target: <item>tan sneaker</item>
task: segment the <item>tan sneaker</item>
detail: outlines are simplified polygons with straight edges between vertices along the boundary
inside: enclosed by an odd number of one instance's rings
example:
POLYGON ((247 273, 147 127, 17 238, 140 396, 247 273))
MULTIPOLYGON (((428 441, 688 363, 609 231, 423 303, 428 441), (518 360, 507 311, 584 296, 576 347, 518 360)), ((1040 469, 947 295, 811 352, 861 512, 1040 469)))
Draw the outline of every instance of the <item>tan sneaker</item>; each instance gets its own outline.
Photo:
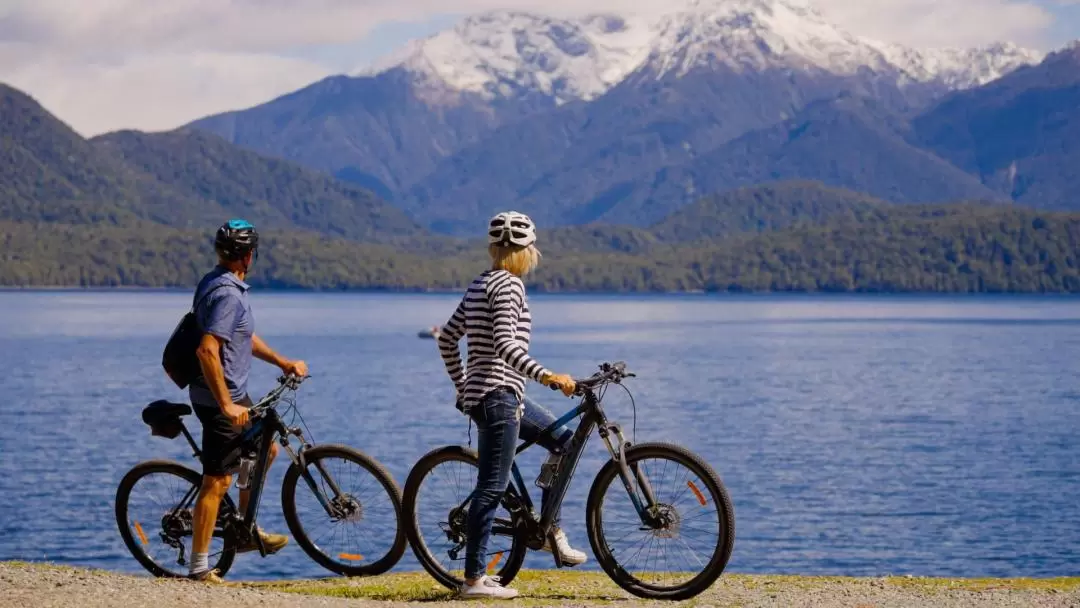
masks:
MULTIPOLYGON (((259 528, 257 531, 265 549, 268 555, 276 553, 282 549, 288 544, 289 540, 288 536, 279 534, 268 533, 259 528)), ((258 550, 257 546, 254 541, 244 546, 237 547, 237 553, 244 553, 258 550)))
POLYGON ((225 580, 220 577, 220 571, 216 569, 212 569, 201 572, 189 574, 190 580, 214 584, 225 584, 225 580))

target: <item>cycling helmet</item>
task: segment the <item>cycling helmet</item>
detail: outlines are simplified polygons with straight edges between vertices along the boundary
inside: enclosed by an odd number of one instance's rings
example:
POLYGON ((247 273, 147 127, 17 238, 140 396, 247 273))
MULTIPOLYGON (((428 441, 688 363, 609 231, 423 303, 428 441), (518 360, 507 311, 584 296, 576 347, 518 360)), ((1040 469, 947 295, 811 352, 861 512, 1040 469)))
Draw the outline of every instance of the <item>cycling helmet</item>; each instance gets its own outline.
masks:
POLYGON ((529 217, 516 211, 510 211, 497 214, 489 221, 489 244, 498 244, 504 246, 514 245, 524 247, 531 245, 536 241, 535 225, 529 217))
POLYGON ((243 257, 253 250, 257 250, 258 244, 258 235, 254 227, 250 222, 240 219, 231 219, 218 229, 215 239, 215 247, 226 259, 235 260, 243 257))

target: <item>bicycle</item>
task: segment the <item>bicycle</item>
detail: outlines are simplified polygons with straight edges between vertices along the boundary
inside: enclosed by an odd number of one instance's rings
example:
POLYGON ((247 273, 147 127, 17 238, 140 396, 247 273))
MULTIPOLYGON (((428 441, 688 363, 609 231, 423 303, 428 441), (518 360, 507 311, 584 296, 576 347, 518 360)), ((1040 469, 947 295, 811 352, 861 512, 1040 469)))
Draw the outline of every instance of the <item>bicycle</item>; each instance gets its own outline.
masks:
MULTIPOLYGON (((520 570, 528 549, 538 550, 549 540, 556 567, 564 567, 554 538, 553 524, 587 442, 594 429, 604 441, 611 458, 598 472, 589 492, 586 509, 586 526, 592 550, 603 570, 616 584, 635 596, 651 599, 684 600, 698 595, 714 583, 728 563, 734 544, 734 510, 724 485, 710 465, 686 448, 668 443, 630 444, 618 424, 609 421, 600 405, 607 387, 635 375, 626 371, 625 362, 601 364, 599 373, 577 382, 576 395, 582 397, 580 404, 543 431, 545 435, 580 416, 581 420, 564 454, 544 464, 535 484, 549 492, 538 516, 516 461, 512 468, 512 478, 498 508, 486 559, 488 575, 498 576, 501 584, 509 584, 520 570), (661 484, 670 468, 678 482, 666 491, 661 484), (708 542, 684 536, 686 532, 716 535, 708 542), (659 568, 676 566, 666 579, 659 575, 659 568), (622 490, 607 494, 617 479, 622 490), (691 555, 668 551, 685 547, 691 555)), ((403 515, 411 548, 424 569, 447 588, 458 589, 462 583, 468 507, 476 480, 477 452, 464 446, 445 446, 427 453, 411 470, 404 488, 403 515), (418 501, 437 493, 426 483, 438 484, 441 480, 463 486, 446 502, 429 505, 418 501)), ((526 440, 515 450, 517 455, 535 443, 526 440)))
MULTIPOLYGON (((251 490, 246 512, 240 514, 228 493, 223 497, 212 537, 209 566, 223 575, 231 568, 239 547, 255 545, 261 557, 268 555, 255 526, 268 466, 266 462, 275 439, 292 462, 282 482, 282 505, 288 528, 300 547, 318 564, 335 573, 350 576, 375 575, 391 569, 405 552, 406 537, 400 524, 401 492, 391 475, 378 462, 359 451, 344 445, 309 443, 300 428, 287 426, 276 406, 284 400, 294 412, 296 399, 283 397, 287 391, 296 392, 304 378, 283 375, 273 389, 250 409, 250 424, 241 437, 242 453, 241 468, 248 470, 246 486, 251 490), (318 520, 301 519, 298 506, 330 523, 331 535, 316 535, 318 520), (364 542, 363 551, 355 544, 332 551, 322 547, 336 540, 364 542), (333 460, 357 466, 353 474, 347 477, 339 465, 332 476, 329 471, 333 460), (300 479, 311 492, 296 492, 300 479), (368 523, 355 532, 346 525, 368 523), (290 438, 298 438, 300 446, 294 451, 290 438), (371 495, 362 494, 371 486, 371 495)), ((173 460, 150 460, 138 464, 123 476, 116 493, 115 516, 124 543, 139 563, 156 577, 186 578, 192 531, 192 509, 201 485, 202 474, 173 460), (144 498, 162 500, 143 509, 144 498)), ((143 409, 143 420, 150 426, 152 435, 174 439, 182 433, 198 461, 201 451, 181 419, 193 412, 188 404, 157 401, 143 409)), ((238 486, 245 483, 242 470, 238 486)))

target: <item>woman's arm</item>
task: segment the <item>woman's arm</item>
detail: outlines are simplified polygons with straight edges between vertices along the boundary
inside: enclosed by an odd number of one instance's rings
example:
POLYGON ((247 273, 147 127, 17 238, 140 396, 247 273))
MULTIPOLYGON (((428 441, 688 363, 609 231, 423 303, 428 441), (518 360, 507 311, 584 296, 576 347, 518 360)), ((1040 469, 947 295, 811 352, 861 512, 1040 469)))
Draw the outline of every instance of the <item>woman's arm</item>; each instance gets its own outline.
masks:
POLYGON ((447 372, 454 384, 459 396, 464 393, 465 378, 458 343, 464 334, 465 328, 464 298, 447 323, 439 331, 437 340, 441 356, 445 365, 447 372))

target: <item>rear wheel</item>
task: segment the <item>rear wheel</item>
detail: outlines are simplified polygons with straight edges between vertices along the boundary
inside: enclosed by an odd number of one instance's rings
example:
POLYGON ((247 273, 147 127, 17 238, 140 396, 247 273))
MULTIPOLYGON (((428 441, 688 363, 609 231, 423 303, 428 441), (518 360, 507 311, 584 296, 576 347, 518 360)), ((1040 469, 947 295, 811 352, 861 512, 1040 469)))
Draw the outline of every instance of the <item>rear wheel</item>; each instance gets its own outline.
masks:
MULTIPOLYGON (((404 488, 403 517, 412 550, 425 570, 440 583, 451 589, 457 590, 464 583, 466 524, 470 496, 475 487, 478 469, 478 456, 474 450, 458 446, 449 446, 434 450, 420 459, 411 471, 404 488)), ((511 512, 510 497, 506 497, 499 506, 484 559, 488 575, 499 577, 502 585, 508 585, 520 570, 527 550, 523 534, 518 533, 523 527, 520 516, 511 512)))
MULTIPOLYGON (((187 576, 192 555, 192 512, 203 477, 197 472, 174 461, 154 460, 138 464, 121 479, 116 495, 115 514, 118 527, 125 544, 140 564, 155 576, 181 578, 187 576)), ((230 569, 235 557, 235 545, 224 522, 229 521, 237 511, 229 495, 225 495, 219 508, 218 519, 211 541, 208 564, 211 569, 217 569, 222 576, 230 569)))
POLYGON ((336 573, 351 576, 378 575, 392 568, 404 553, 407 540, 399 517, 401 509, 401 492, 392 477, 381 464, 357 450, 343 445, 320 445, 303 450, 304 470, 293 463, 285 474, 282 489, 282 505, 288 527, 302 549, 318 564, 336 573))
POLYGON ((625 462, 633 477, 636 495, 641 505, 648 504, 640 488, 647 482, 657 503, 646 513, 647 523, 643 523, 622 481, 618 462, 611 460, 599 472, 590 491, 586 512, 589 539, 599 564, 618 585, 636 596, 651 599, 682 600, 696 596, 711 586, 724 570, 732 552, 735 531, 734 512, 729 496, 715 471, 697 455, 680 446, 661 443, 648 443, 635 446, 626 451, 625 462))

